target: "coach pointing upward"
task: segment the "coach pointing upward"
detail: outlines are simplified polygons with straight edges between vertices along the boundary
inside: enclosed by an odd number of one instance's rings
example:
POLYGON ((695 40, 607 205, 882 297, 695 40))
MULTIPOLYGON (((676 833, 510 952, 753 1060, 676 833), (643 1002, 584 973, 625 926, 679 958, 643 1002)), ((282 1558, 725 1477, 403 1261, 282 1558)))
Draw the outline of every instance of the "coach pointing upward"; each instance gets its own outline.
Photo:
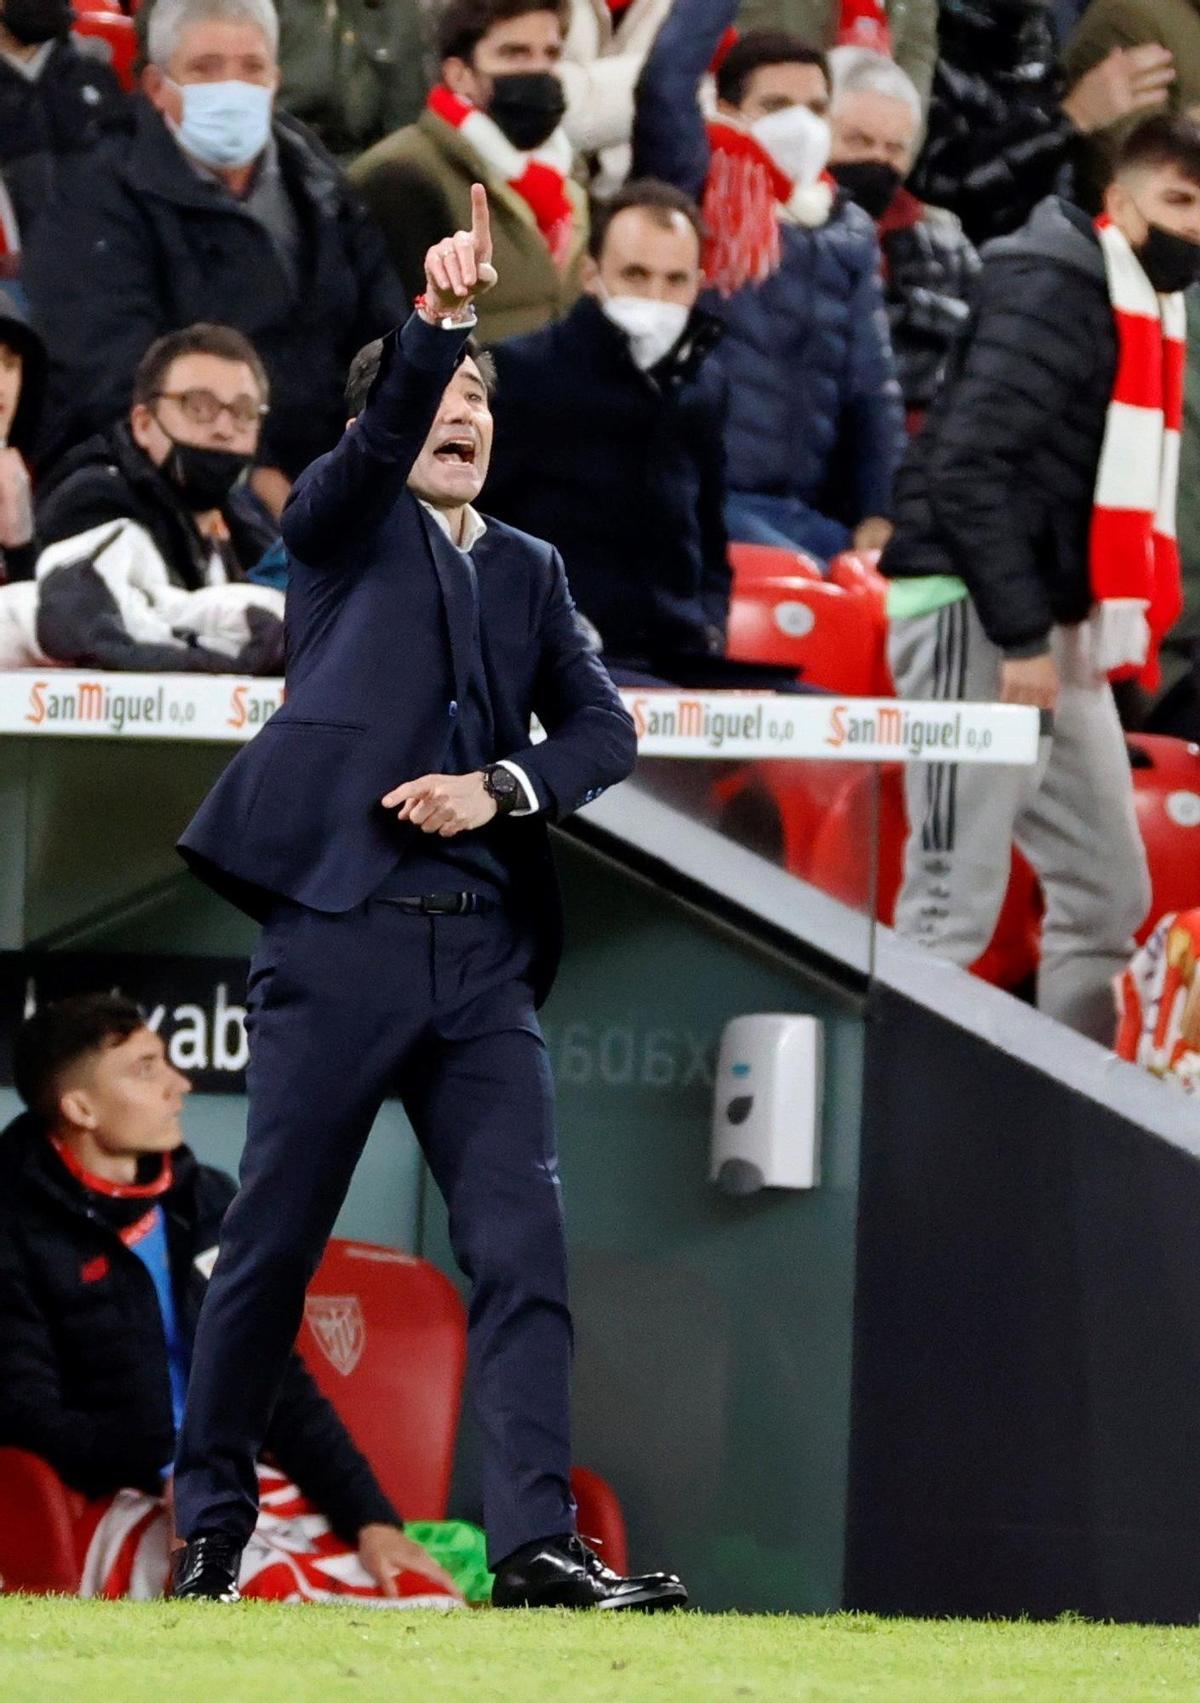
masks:
POLYGON ((299 477, 281 523, 289 555, 287 702, 231 764, 184 835, 180 849, 194 870, 265 923, 248 978, 249 1124, 241 1175, 198 1330, 175 1479, 176 1524, 188 1543, 175 1562, 175 1594, 234 1600, 240 1552, 256 1521, 255 1460, 315 1270, 382 1098, 397 1089, 448 1207, 455 1256, 471 1282, 470 1339, 474 1394, 485 1439, 484 1500, 497 1603, 643 1607, 686 1600, 678 1580, 664 1575, 625 1580, 608 1571, 574 1536, 568 1394, 571 1329, 550 1075, 534 1007, 552 982, 562 935, 545 826, 625 777, 634 762, 634 731, 606 675, 577 630, 561 561, 552 547, 476 514, 492 442, 487 365, 468 341, 475 297, 495 282, 485 193, 474 188, 472 225, 428 251, 425 294, 404 329, 361 353, 350 372, 348 429, 338 446, 299 477), (531 711, 549 737, 530 745, 531 711))

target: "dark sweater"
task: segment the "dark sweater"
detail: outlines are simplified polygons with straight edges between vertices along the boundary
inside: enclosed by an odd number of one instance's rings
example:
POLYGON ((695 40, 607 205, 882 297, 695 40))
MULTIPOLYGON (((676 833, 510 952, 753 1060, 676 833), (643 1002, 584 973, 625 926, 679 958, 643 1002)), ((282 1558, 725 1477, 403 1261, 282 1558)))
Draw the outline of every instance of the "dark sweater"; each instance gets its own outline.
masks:
POLYGON ((1095 481, 1117 361, 1116 333, 1100 246, 1087 216, 1055 197, 1041 204, 1024 230, 987 247, 971 323, 952 360, 943 388, 907 457, 897 481, 896 530, 880 564, 890 578, 950 574, 964 578, 988 636, 1004 651, 1031 653, 1043 647, 1053 624, 1079 622, 1091 605, 1089 543, 1095 481))
MULTIPOLYGON (((174 1431, 165 1339, 157 1296, 146 1266, 122 1241, 118 1230, 147 1209, 146 1201, 114 1200, 90 1191, 67 1171, 34 1118, 26 1113, 0 1136, 0 1446, 16 1446, 41 1455, 74 1489, 98 1498, 125 1486, 159 1494, 162 1464, 174 1453, 174 1431)), ((297 1355, 292 1357, 268 1432, 266 1448, 349 1542, 368 1523, 400 1520, 330 1404, 320 1395, 297 1355)), ((234 1184, 220 1172, 199 1164, 185 1148, 174 1154, 174 1183, 156 1202, 163 1207, 179 1324, 190 1349, 207 1281, 196 1260, 215 1249, 234 1184)))

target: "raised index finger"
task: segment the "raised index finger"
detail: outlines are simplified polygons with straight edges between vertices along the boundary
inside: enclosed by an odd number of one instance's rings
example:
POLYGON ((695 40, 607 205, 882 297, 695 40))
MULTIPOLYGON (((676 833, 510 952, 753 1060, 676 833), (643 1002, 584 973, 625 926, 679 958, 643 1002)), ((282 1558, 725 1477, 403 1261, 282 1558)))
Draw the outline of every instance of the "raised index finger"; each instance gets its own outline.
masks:
POLYGON ((492 239, 490 229, 490 216, 486 189, 482 184, 474 183, 471 190, 472 222, 471 233, 477 261, 481 263, 490 263, 492 256, 492 239))

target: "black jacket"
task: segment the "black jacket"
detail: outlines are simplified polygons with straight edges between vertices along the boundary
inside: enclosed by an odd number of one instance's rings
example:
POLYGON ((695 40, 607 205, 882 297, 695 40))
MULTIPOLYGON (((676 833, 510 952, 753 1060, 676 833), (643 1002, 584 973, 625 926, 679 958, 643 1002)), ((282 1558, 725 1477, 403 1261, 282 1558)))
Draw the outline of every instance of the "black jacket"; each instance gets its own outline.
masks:
POLYGON ((1024 230, 987 248, 971 321, 922 432, 914 441, 898 478, 895 533, 880 564, 890 578, 952 573, 965 579, 985 630, 999 647, 1014 655, 1043 651, 1052 624, 1079 622, 1090 608, 1089 538, 1096 477, 1118 351, 1102 254, 1090 221, 1075 208, 1053 197, 1040 206, 1024 230))
MULTIPOLYGON (((202 538, 175 489, 134 441, 128 424, 122 422, 88 439, 57 462, 38 486, 37 529, 42 548, 117 519, 132 519, 150 534, 174 584, 191 591, 206 584, 211 543, 202 538)), ((237 491, 223 509, 236 566, 245 571, 253 567, 278 534, 256 502, 237 491)))
POLYGON ((573 598, 601 633, 608 654, 620 657, 660 657, 722 651, 730 582, 723 517, 726 384, 718 366, 707 358, 720 333, 715 323, 697 313, 682 344, 647 374, 635 367, 626 337, 586 295, 564 320, 497 346, 496 436, 485 498, 489 512, 557 546, 564 559, 573 598))
POLYGON ((879 228, 884 267, 885 299, 897 371, 906 409, 927 410, 938 391, 948 356, 969 318, 969 301, 979 269, 979 258, 955 217, 940 209, 925 207, 903 189, 898 194, 879 228))
MULTIPOLYGON (((154 1285, 142 1261, 120 1240, 119 1229, 146 1211, 145 1200, 113 1200, 89 1190, 66 1170, 35 1118, 25 1113, 0 1136, 0 1445, 22 1447, 46 1458, 68 1484, 87 1495, 102 1496, 127 1486, 157 1495, 175 1443, 165 1339, 154 1285)), ((367 1463, 297 1357, 293 1356, 272 1419, 266 1446, 274 1458, 348 1541, 371 1522, 400 1523, 367 1463)), ((158 1199, 164 1208, 172 1275, 181 1328, 191 1343, 223 1214, 235 1191, 231 1181, 181 1149, 174 1155, 174 1184, 158 1199)))
POLYGON ((11 196, 23 242, 27 248, 36 220, 50 199, 63 158, 92 149, 108 132, 121 126, 127 119, 129 101, 109 66, 81 51, 72 39, 55 43, 38 76, 32 81, 0 58, 0 171, 11 196))
POLYGON ((996 4, 996 0, 943 0, 939 16, 939 58, 934 75, 924 148, 907 185, 918 198, 956 213, 975 246, 1021 227, 1039 201, 1055 191, 1067 191, 1080 136, 1059 106, 1064 90, 1049 13, 1043 5, 996 4))
MULTIPOLYGON (((44 343, 32 327, 22 302, 12 290, 0 286, 0 344, 13 348, 22 358, 21 388, 16 412, 8 434, 8 444, 20 452, 27 462, 31 460, 46 389, 47 359, 44 343)), ((38 548, 36 537, 26 544, 0 553, 0 581, 32 577, 38 548)))
POLYGON ((249 335, 267 367, 273 394, 258 459, 293 476, 338 439, 344 426, 343 381, 350 360, 362 345, 393 327, 405 314, 405 301, 379 235, 330 155, 296 122, 280 114, 272 126, 284 182, 300 218, 304 249, 301 281, 294 287, 266 229, 217 182, 195 171, 154 109, 139 99, 133 133, 110 139, 60 176, 58 193, 36 228, 22 274, 52 361, 46 460, 120 417, 128 406, 134 369, 150 343, 165 332, 202 320, 229 324, 249 335))

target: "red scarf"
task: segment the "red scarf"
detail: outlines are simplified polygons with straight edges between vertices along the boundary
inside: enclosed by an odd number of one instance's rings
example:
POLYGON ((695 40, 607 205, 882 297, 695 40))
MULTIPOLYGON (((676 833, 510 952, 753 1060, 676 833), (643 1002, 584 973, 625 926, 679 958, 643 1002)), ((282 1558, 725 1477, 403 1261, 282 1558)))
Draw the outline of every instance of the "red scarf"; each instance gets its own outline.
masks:
POLYGON ((440 84, 431 91, 426 105, 440 120, 459 132, 493 178, 505 184, 526 202, 557 266, 565 267, 570 255, 574 208, 566 189, 571 163, 571 147, 560 127, 542 146, 527 153, 517 149, 483 111, 440 84))
POLYGON ((6 188, 0 182, 0 279, 15 278, 19 274, 21 255, 21 242, 15 214, 6 188))
POLYGON ((841 0, 839 25, 836 41, 836 46, 850 46, 869 49, 887 57, 892 57, 891 37, 883 0, 841 0))
POLYGON ((1176 497, 1186 349, 1186 316, 1182 295, 1157 296, 1126 237, 1105 217, 1096 220, 1118 340, 1118 362, 1095 485, 1090 541, 1093 661, 1098 671, 1113 678, 1137 678, 1152 691, 1159 681, 1158 648, 1182 610, 1180 559, 1175 533, 1176 497))
POLYGON ((702 213, 707 236, 703 264, 707 282, 725 297, 748 283, 761 283, 778 268, 781 256, 780 211, 790 209, 798 223, 816 226, 827 220, 836 186, 828 173, 823 172, 815 185, 798 186, 780 170, 760 143, 746 130, 717 119, 707 125, 711 158, 704 190, 702 213))

